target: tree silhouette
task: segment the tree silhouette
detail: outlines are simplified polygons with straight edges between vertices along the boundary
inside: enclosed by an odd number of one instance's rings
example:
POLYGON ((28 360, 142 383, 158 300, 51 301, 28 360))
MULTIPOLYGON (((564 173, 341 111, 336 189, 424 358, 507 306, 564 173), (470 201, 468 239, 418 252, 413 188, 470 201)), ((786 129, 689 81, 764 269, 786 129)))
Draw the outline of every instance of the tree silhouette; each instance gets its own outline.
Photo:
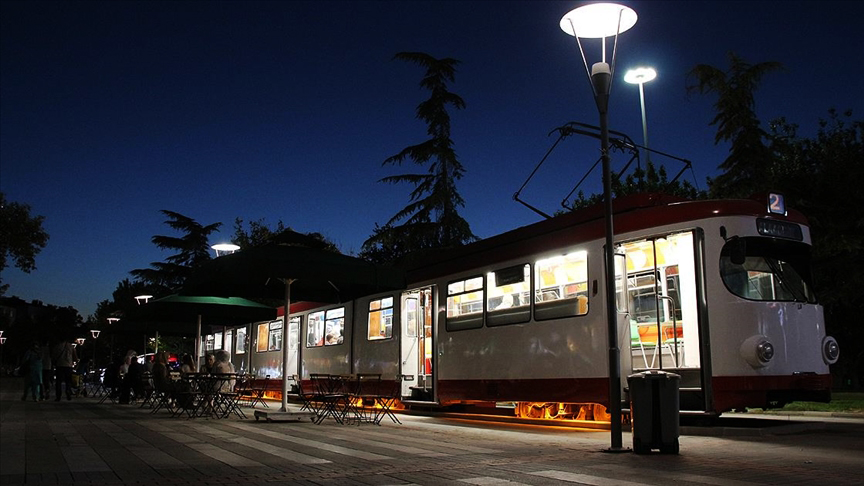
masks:
POLYGON ((746 197, 764 187, 764 179, 773 155, 765 142, 767 134, 761 127, 755 112, 755 101, 754 94, 763 77, 770 72, 782 69, 782 64, 775 62, 764 62, 752 65, 730 51, 728 55, 730 68, 726 71, 704 64, 697 65, 687 75, 692 82, 687 88, 688 92, 711 93, 718 95, 714 106, 717 112, 710 124, 718 127, 715 137, 715 144, 725 141, 732 141, 729 156, 718 167, 725 172, 709 182, 712 197, 746 197))
POLYGON ((160 211, 169 218, 164 223, 183 234, 181 237, 156 235, 150 240, 161 249, 176 250, 176 253, 166 258, 165 262, 151 262, 151 268, 143 269, 135 269, 130 272, 134 277, 150 286, 159 293, 166 293, 180 288, 193 270, 211 258, 208 240, 210 235, 221 227, 222 223, 215 223, 205 226, 188 217, 178 213, 166 210, 160 211))
POLYGON ((384 164, 401 165, 406 159, 426 168, 426 172, 384 177, 380 182, 413 184, 414 188, 410 195, 411 203, 398 212, 384 226, 376 226, 376 230, 364 244, 360 257, 376 260, 397 258, 414 250, 461 245, 476 239, 467 222, 458 213, 458 207, 464 207, 464 201, 456 188, 456 182, 464 175, 464 168, 457 158, 450 135, 451 124, 448 106, 458 109, 465 108, 465 103, 462 98, 448 89, 448 83, 454 81, 456 68, 460 61, 450 58, 436 59, 426 53, 412 52, 402 52, 395 55, 396 59, 417 64, 427 70, 419 85, 430 92, 430 97, 417 106, 416 117, 427 124, 427 133, 430 138, 418 144, 407 147, 397 154, 385 159, 384 164))
MULTIPOLYGON (((41 227, 45 216, 30 216, 30 205, 6 201, 4 194, 0 191, 0 274, 7 266, 7 258, 12 258, 15 266, 24 272, 29 273, 36 268, 35 261, 36 256, 46 245, 50 235, 41 227)), ((0 297, 4 294, 8 286, 3 284, 0 278, 0 297)))

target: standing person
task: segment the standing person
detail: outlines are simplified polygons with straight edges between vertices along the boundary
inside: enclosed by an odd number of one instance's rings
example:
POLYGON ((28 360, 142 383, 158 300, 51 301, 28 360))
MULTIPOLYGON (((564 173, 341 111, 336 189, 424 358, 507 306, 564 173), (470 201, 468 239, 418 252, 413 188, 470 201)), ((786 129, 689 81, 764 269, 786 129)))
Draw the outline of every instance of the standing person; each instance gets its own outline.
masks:
POLYGON ((125 364, 127 368, 120 387, 119 403, 127 405, 130 401, 131 395, 134 390, 136 397, 143 396, 143 384, 142 379, 144 371, 144 366, 138 362, 136 350, 129 350, 126 355, 125 364))
POLYGON ((50 390, 54 375, 53 365, 52 365, 50 341, 45 340, 41 349, 42 357, 42 385, 41 389, 42 391, 41 396, 42 400, 50 400, 50 390))
POLYGON ((71 400, 73 387, 72 378, 73 368, 75 363, 78 359, 75 348, 69 341, 64 339, 57 344, 52 352, 52 356, 56 372, 55 395, 55 401, 60 401, 63 389, 61 385, 66 384, 66 392, 67 400, 71 400))
POLYGON ((32 391, 32 397, 34 402, 38 401, 41 396, 42 376, 42 353, 38 342, 34 342, 31 347, 26 351, 22 360, 22 366, 27 366, 27 372, 25 376, 25 389, 22 397, 22 401, 26 400, 28 391, 32 391))

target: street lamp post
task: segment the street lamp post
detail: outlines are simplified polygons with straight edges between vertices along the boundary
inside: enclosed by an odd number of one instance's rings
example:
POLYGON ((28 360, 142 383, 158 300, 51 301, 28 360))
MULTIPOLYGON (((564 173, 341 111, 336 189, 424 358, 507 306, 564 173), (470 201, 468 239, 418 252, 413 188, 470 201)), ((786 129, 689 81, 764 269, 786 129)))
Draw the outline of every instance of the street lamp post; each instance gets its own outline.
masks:
MULTIPOLYGON (((109 345, 109 357, 108 364, 110 365, 114 360, 114 340, 115 332, 111 332, 110 335, 111 337, 109 345)), ((107 319, 109 326, 121 320, 120 318, 114 317, 108 317, 107 319)))
POLYGON ((644 84, 651 81, 656 78, 657 74, 653 68, 647 67, 641 67, 627 71, 624 77, 624 81, 630 84, 638 84, 639 88, 640 102, 643 133, 643 142, 646 164, 650 162, 650 154, 648 138, 646 112, 646 108, 644 92, 644 84))
POLYGON ((617 313, 615 279, 614 242, 608 119, 608 104, 613 76, 618 35, 635 25, 637 18, 635 11, 628 7, 610 3, 594 3, 577 8, 567 13, 560 21, 560 27, 566 33, 575 37, 591 84, 600 119, 602 171, 603 175, 605 225, 605 281, 607 325, 611 447, 606 451, 613 452, 626 451, 622 447, 620 354, 618 344, 617 313), (581 39, 601 39, 601 61, 594 63, 589 70, 581 39), (608 37, 614 37, 611 64, 606 62, 606 41, 608 37))
POLYGON ((101 331, 97 329, 93 329, 91 330, 90 331, 92 336, 94 340, 93 343, 93 362, 92 364, 95 371, 97 369, 96 362, 96 340, 101 332, 101 331))

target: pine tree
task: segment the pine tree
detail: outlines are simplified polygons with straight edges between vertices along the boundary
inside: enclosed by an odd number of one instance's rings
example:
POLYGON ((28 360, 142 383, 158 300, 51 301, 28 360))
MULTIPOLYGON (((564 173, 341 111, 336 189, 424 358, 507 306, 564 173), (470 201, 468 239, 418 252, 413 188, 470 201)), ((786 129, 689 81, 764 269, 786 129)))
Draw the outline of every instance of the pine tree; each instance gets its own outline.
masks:
POLYGON ((407 147, 397 154, 385 159, 384 164, 401 165, 406 159, 426 168, 425 172, 384 177, 380 182, 413 184, 414 188, 410 195, 411 203, 398 212, 384 226, 377 226, 372 236, 364 243, 361 257, 377 261, 394 259, 416 250, 461 245, 476 239, 467 221, 458 214, 458 207, 464 207, 464 201, 456 188, 456 181, 462 178, 465 170, 456 155, 450 134, 451 124, 448 106, 458 109, 465 108, 465 103, 462 98, 448 89, 448 83, 454 81, 456 68, 460 61, 450 58, 436 59, 426 53, 410 52, 400 52, 393 58, 420 65, 427 70, 419 85, 430 92, 430 97, 417 106, 416 117, 427 124, 428 139, 418 144, 407 147))

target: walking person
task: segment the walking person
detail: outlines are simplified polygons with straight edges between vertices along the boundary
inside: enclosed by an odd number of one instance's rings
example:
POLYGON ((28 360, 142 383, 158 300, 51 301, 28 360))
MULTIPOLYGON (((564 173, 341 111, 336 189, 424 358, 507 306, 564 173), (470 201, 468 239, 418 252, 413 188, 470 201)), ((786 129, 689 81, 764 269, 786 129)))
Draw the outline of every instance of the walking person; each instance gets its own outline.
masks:
POLYGON ((51 350, 50 341, 45 340, 41 348, 42 360, 42 384, 41 389, 42 391, 41 396, 42 400, 50 400, 50 391, 53 380, 54 374, 53 366, 51 356, 51 350))
POLYGON ((63 384, 66 384, 66 392, 67 400, 71 400, 73 389, 72 377, 74 364, 78 359, 75 348, 69 341, 64 339, 59 342, 52 351, 52 355, 56 372, 55 393, 55 401, 60 401, 62 396, 63 384))
POLYGON ((41 397, 42 375, 42 353, 38 342, 34 342, 31 347, 26 351, 22 360, 22 367, 26 366, 27 370, 25 377, 25 389, 22 397, 22 401, 26 400, 28 391, 32 391, 32 398, 34 402, 38 401, 41 397))

